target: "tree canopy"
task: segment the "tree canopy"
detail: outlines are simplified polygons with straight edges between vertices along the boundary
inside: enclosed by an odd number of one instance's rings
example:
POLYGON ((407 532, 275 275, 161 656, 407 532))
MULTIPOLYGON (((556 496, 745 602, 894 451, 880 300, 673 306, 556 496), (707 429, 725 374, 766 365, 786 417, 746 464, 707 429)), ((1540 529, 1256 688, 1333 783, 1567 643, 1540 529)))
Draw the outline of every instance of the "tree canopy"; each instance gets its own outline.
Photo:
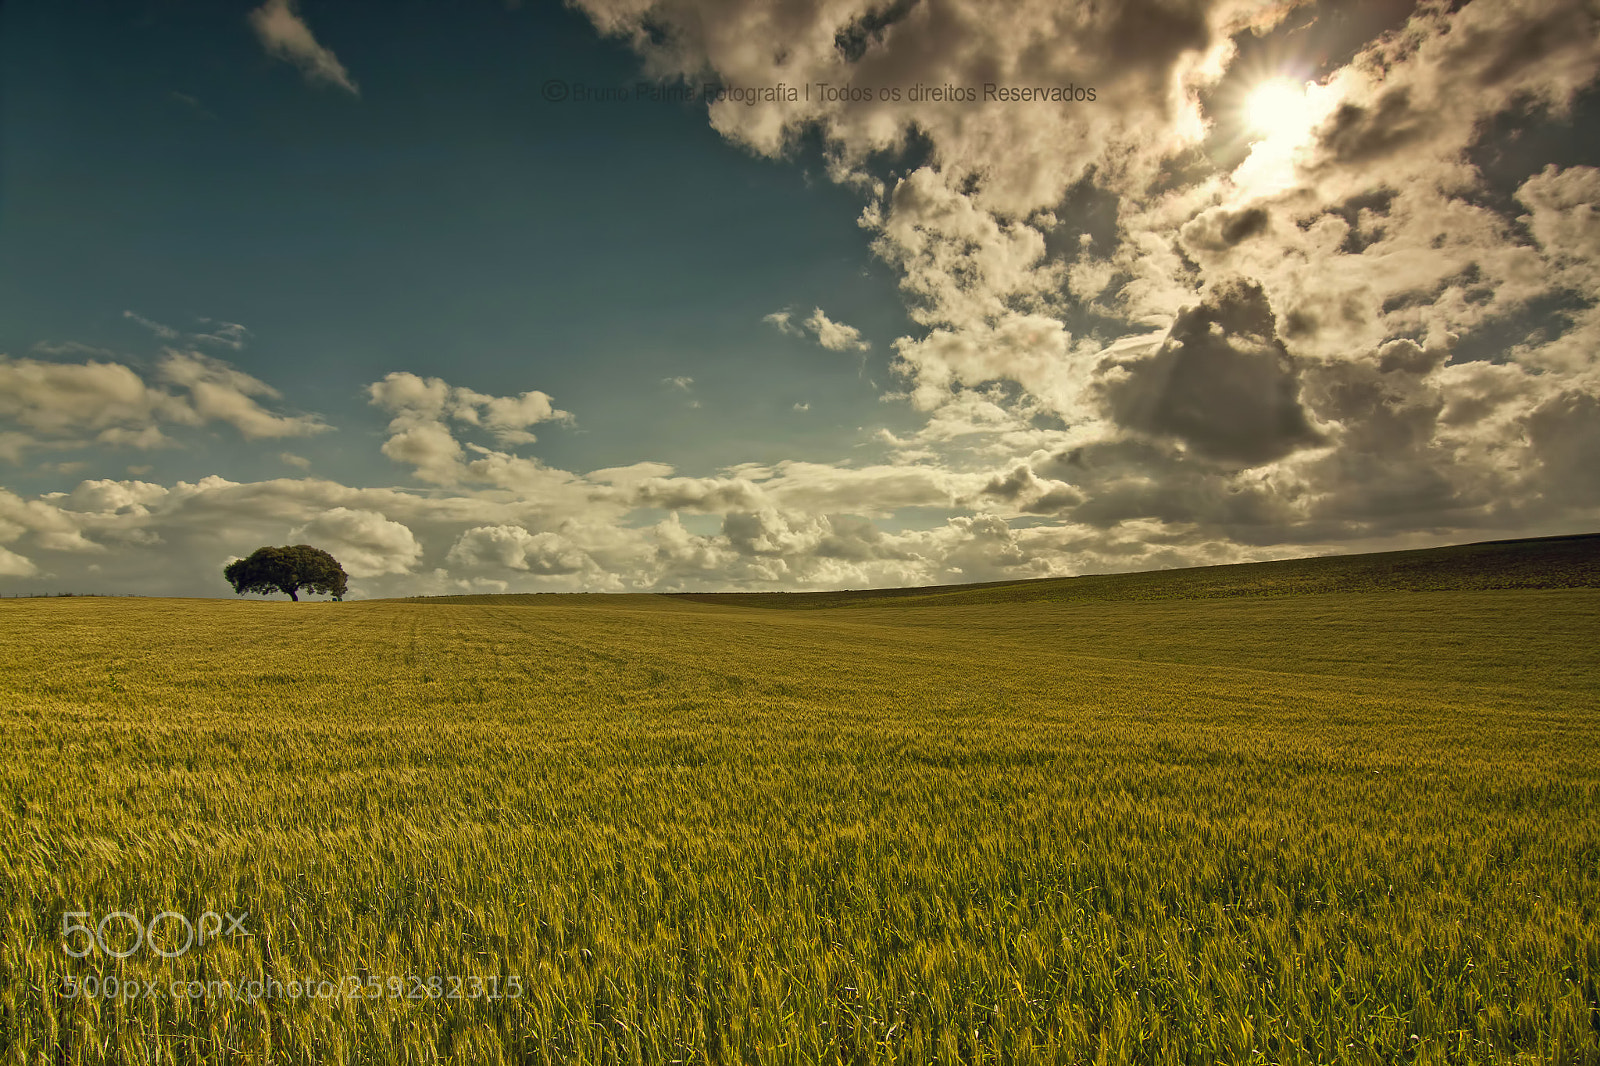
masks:
POLYGON ((298 603, 300 590, 329 595, 335 600, 341 600, 347 588, 347 576, 341 565, 327 552, 309 545, 301 545, 259 548, 246 558, 234 561, 224 568, 223 574, 238 594, 283 592, 298 603))

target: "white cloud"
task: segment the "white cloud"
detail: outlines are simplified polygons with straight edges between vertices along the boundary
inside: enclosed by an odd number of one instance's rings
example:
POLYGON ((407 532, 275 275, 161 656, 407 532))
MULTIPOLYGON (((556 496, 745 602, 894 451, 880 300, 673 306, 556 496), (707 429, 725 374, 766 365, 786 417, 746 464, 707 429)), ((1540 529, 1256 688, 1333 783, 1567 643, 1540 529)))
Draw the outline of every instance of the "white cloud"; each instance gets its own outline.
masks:
POLYGON ((597 484, 613 485, 623 488, 629 488, 645 480, 670 476, 675 470, 670 464, 655 462, 642 462, 623 467, 603 468, 592 471, 585 476, 586 481, 597 484))
POLYGON ((169 349, 158 367, 162 379, 188 390, 190 406, 200 420, 229 422, 247 439, 311 436, 332 429, 317 416, 283 416, 270 414, 252 396, 280 399, 282 395, 274 388, 224 362, 194 351, 185 352, 169 349))
POLYGON ((849 325, 831 320, 821 308, 815 308, 811 315, 798 324, 793 321, 792 313, 786 310, 764 315, 763 320, 787 335, 802 337, 810 333, 822 347, 836 351, 868 351, 872 345, 862 338, 859 330, 849 325))
POLYGON ((216 321, 211 319, 200 319, 209 327, 207 331, 191 335, 192 340, 201 343, 219 344, 238 351, 244 347, 250 334, 249 330, 241 324, 216 321))
MULTIPOLYGON (((280 401, 279 391, 227 362, 192 349, 163 346, 154 377, 168 388, 149 382, 138 371, 114 359, 114 353, 71 342, 34 345, 36 351, 54 356, 87 355, 85 362, 10 358, 0 353, 0 460, 20 462, 27 451, 52 448, 80 448, 95 444, 144 450, 181 445, 166 430, 221 422, 233 425, 244 438, 253 440, 314 435, 332 429, 317 415, 291 415, 269 412, 256 397, 280 401)), ((127 310, 123 314, 164 340, 242 347, 250 332, 241 325, 201 319, 212 328, 212 333, 186 334, 127 310)))
POLYGON ((0 577, 31 577, 38 573, 37 567, 27 558, 0 546, 0 577))
POLYGON ((327 510, 309 522, 290 531, 289 536, 292 541, 310 543, 333 554, 351 578, 367 578, 390 574, 407 574, 421 557, 422 549, 409 528, 403 524, 387 519, 381 512, 340 506, 327 510))
POLYGON ((249 14, 250 24, 268 54, 286 61, 298 67, 309 82, 334 85, 354 95, 359 95, 358 87, 333 52, 317 42, 309 28, 298 12, 295 0, 268 0, 249 14))
POLYGON ((804 326, 815 335, 819 344, 825 348, 837 351, 853 350, 862 352, 871 348, 870 343, 862 339, 859 330, 851 326, 830 320, 821 308, 816 308, 804 322, 804 326))
POLYGON ((529 391, 514 397, 493 397, 458 388, 454 392, 456 406, 453 414, 458 420, 472 424, 480 424, 489 429, 497 440, 506 444, 533 443, 536 439, 534 435, 526 431, 526 427, 544 421, 571 421, 569 413, 554 409, 549 396, 541 392, 529 391))
POLYGON ((788 311, 779 311, 763 316, 763 321, 772 325, 781 332, 793 336, 804 336, 804 330, 791 322, 792 314, 788 311))
POLYGON ((438 421, 409 422, 397 425, 401 420, 397 418, 390 426, 391 435, 382 446, 382 453, 395 462, 412 466, 417 477, 422 480, 443 485, 454 484, 466 478, 462 458, 465 453, 446 425, 438 421))
MULTIPOLYGON (((0 418, 31 432, 27 440, 69 437, 106 430, 150 428, 154 422, 166 421, 193 424, 199 420, 191 408, 177 397, 148 386, 138 374, 123 364, 92 361, 80 364, 11 359, 0 354, 0 418)), ((160 438, 147 442, 146 446, 163 443, 160 438)))
POLYGON ((117 481, 101 479, 81 482, 65 499, 61 506, 73 511, 118 514, 148 515, 150 506, 158 503, 168 495, 169 490, 161 485, 139 481, 117 481))
POLYGON ((448 552, 447 560, 470 568, 499 568, 523 571, 540 575, 564 575, 578 573, 594 565, 586 553, 558 533, 548 532, 532 534, 520 526, 500 525, 476 527, 462 533, 448 552))
MULTIPOLYGON (((665 388, 675 390, 687 394, 692 393, 694 382, 694 378, 687 376, 675 376, 661 379, 661 385, 665 388)), ((702 405, 699 399, 691 396, 684 401, 684 406, 690 409, 699 409, 702 405)))
MULTIPOLYGON (((176 342, 186 345, 219 345, 237 351, 245 347, 251 334, 245 326, 203 317, 197 320, 207 328, 196 332, 184 332, 172 327, 149 319, 131 310, 123 311, 123 317, 131 320, 148 330, 161 340, 176 342)), ((36 345, 34 349, 51 354, 69 354, 73 353, 111 355, 115 353, 88 348, 82 345, 67 344, 63 345, 36 345)))
POLYGON ((151 331, 154 335, 163 340, 176 340, 180 336, 179 331, 173 328, 146 318, 130 310, 123 311, 123 317, 131 320, 151 331))
MULTIPOLYGON (((451 484, 484 474, 479 464, 464 464, 464 451, 446 421, 487 429, 500 444, 528 444, 538 439, 526 427, 542 422, 572 422, 571 413, 556 409, 547 393, 531 390, 514 397, 496 397, 449 385, 439 378, 424 379, 408 372, 394 372, 367 387, 369 402, 393 415, 383 453, 392 460, 414 466, 418 477, 439 484, 451 484)), ((532 462, 478 448, 490 467, 532 462)))
POLYGON ((278 391, 222 361, 197 353, 167 349, 158 367, 159 377, 180 391, 173 392, 150 384, 129 366, 111 362, 68 363, 0 357, 0 424, 12 424, 0 430, 0 457, 19 463, 25 452, 42 448, 82 448, 92 443, 149 450, 178 444, 165 430, 175 426, 195 427, 211 422, 231 423, 246 439, 309 436, 332 428, 315 415, 274 415, 252 397, 280 398, 278 391))

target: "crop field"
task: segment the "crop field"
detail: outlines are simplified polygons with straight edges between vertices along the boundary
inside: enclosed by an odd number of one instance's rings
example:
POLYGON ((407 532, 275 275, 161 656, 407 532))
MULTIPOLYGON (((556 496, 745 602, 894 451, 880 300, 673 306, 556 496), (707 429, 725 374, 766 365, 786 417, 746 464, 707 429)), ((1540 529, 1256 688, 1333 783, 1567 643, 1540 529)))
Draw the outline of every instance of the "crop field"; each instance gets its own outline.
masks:
POLYGON ((727 597, 565 596, 331 603, 79 598, 0 601, 0 1063, 1595 1063, 1600 1052, 1600 588, 1496 588, 1213 594, 1019 600, 1005 588, 782 611, 727 597))

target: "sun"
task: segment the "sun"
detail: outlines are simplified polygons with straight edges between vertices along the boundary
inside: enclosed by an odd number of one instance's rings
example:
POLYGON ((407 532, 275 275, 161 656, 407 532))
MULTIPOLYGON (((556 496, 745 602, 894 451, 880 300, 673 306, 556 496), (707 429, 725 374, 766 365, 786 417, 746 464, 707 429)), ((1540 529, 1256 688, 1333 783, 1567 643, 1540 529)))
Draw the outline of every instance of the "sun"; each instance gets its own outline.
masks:
POLYGON ((1318 110, 1309 98, 1305 87, 1285 78, 1272 78, 1256 86, 1246 97, 1243 110, 1246 125, 1262 138, 1297 145, 1306 138, 1320 117, 1318 110))
POLYGON ((1299 168, 1319 129, 1337 105, 1340 93, 1335 87, 1314 82, 1296 80, 1281 75, 1260 80, 1239 100, 1237 115, 1238 133, 1249 142, 1249 154, 1231 175, 1236 186, 1251 196, 1271 196, 1295 187, 1301 179, 1299 168))

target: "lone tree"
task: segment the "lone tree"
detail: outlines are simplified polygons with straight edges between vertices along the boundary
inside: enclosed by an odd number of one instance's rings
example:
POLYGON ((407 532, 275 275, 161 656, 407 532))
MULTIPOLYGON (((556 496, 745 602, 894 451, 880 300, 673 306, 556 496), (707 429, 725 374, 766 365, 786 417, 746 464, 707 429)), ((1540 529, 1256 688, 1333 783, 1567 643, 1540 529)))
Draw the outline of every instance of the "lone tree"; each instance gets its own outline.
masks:
POLYGON ((298 602, 298 590, 330 595, 336 602, 342 599, 347 587, 347 575, 339 563, 327 552, 309 545, 259 548, 246 558, 237 560, 224 567, 223 574, 238 594, 283 592, 298 602))

